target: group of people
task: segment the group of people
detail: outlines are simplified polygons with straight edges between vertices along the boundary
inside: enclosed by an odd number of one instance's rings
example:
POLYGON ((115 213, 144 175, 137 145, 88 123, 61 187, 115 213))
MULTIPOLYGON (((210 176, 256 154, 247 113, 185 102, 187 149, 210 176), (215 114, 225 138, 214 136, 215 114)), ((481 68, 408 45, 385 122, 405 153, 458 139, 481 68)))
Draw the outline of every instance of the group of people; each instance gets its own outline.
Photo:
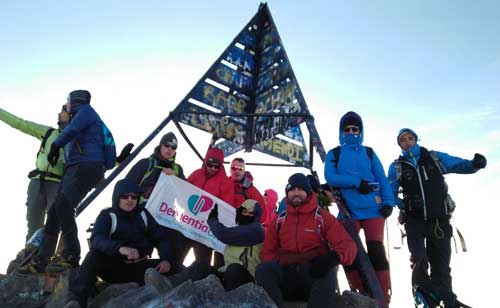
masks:
MULTIPOLYGON (((210 274, 217 275, 227 291, 251 281, 263 287, 278 307, 285 307, 284 301, 308 300, 308 307, 333 307, 338 298, 337 271, 339 265, 343 265, 351 289, 369 295, 368 286, 359 272, 360 268, 356 244, 344 228, 342 211, 336 219, 326 207, 335 201, 331 188, 339 190, 356 231, 364 230, 368 256, 386 300, 390 302, 391 285, 389 264, 383 243, 385 222, 396 206, 400 209, 399 221, 405 226, 411 258, 413 294, 433 308, 443 303, 446 308, 463 307, 452 290, 450 262, 452 228, 449 221, 454 208, 443 176, 448 173, 473 173, 486 166, 486 158, 478 153, 470 161, 419 146, 417 134, 409 128, 402 129, 396 138, 403 154, 390 165, 388 176, 374 150, 363 145, 364 126, 361 117, 354 112, 348 112, 341 118, 339 128, 339 145, 328 152, 323 173, 327 182, 321 186, 315 177, 297 173, 290 176, 285 188, 285 196, 279 211, 275 208, 279 195, 270 188, 262 195, 253 184, 253 178, 242 158, 235 158, 230 165, 230 177, 224 169, 224 152, 214 146, 208 150, 201 167, 185 177, 183 167, 176 161, 177 137, 171 132, 164 135, 152 155, 138 161, 114 188, 111 207, 101 211, 95 222, 90 240, 90 249, 80 267, 80 248, 74 212, 78 204, 104 176, 104 122, 90 105, 91 95, 86 89, 71 92, 59 115, 57 129, 27 121, 0 109, 0 120, 41 140, 35 170, 31 172, 27 204, 28 240, 38 228, 43 227, 42 241, 32 259, 19 269, 20 273, 38 273, 78 268, 76 279, 71 282, 67 307, 86 307, 87 298, 92 295, 97 277, 112 283, 133 281, 141 284, 150 284, 163 292, 189 279, 201 279, 210 274), (211 210, 207 222, 213 234, 227 246, 222 254, 184 236, 181 232, 159 225, 144 206, 162 173, 183 179, 228 203, 236 209, 235 227, 228 227, 219 222, 217 205, 211 210), (194 250, 195 262, 186 268, 183 263, 190 249, 194 250), (60 255, 53 257, 60 232, 63 244, 60 255), (159 259, 149 258, 154 248, 158 250, 159 259)), ((132 147, 127 145, 117 159, 118 164, 130 153, 132 147)))

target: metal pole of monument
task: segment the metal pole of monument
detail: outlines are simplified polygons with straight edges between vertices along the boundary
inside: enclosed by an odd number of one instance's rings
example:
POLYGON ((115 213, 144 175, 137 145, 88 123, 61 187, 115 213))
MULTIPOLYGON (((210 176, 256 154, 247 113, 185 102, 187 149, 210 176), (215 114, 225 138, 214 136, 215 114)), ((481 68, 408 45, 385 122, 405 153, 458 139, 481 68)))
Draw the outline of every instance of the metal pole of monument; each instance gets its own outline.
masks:
POLYGON ((76 216, 82 213, 99 194, 108 186, 135 157, 141 152, 143 148, 149 144, 172 119, 172 112, 163 120, 145 140, 137 147, 131 153, 124 161, 112 170, 111 174, 107 177, 100 181, 95 188, 79 205, 76 210, 76 216))

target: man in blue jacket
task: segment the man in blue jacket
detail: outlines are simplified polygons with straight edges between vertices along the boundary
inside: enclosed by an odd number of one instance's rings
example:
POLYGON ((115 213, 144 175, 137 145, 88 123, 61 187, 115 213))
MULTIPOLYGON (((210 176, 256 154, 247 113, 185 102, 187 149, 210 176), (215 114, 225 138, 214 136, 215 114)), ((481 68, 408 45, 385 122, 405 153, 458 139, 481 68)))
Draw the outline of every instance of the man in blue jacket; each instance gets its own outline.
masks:
POLYGON ((91 95, 87 90, 75 90, 69 94, 66 106, 71 118, 69 123, 52 144, 48 157, 49 162, 53 165, 57 163, 60 148, 64 147, 64 153, 65 169, 56 199, 48 212, 41 243, 36 254, 31 261, 20 269, 20 273, 37 273, 44 272, 47 265, 54 253, 56 248, 58 232, 62 231, 64 248, 61 257, 53 260, 52 271, 61 271, 65 269, 78 266, 80 255, 80 246, 74 212, 77 205, 85 196, 104 176, 104 148, 103 123, 99 116, 90 105, 91 95))
POLYGON ((66 307, 86 307, 87 297, 91 294, 98 276, 106 282, 115 283, 136 282, 140 285, 144 285, 144 274, 146 269, 151 267, 162 273, 168 273, 172 269, 170 261, 172 254, 170 244, 162 230, 148 211, 137 204, 142 189, 132 179, 124 179, 117 182, 114 189, 112 200, 112 207, 102 210, 95 222, 91 237, 91 245, 90 250, 78 271, 77 279, 71 282, 69 301, 66 307), (148 259, 156 245, 160 259, 148 259))
MULTIPOLYGON (((385 248, 383 244, 385 218, 391 215, 394 204, 394 199, 391 188, 383 167, 379 159, 372 148, 363 146, 364 129, 361 117, 353 111, 347 113, 341 118, 339 128, 339 136, 340 146, 329 151, 325 161, 325 177, 329 185, 339 188, 357 229, 363 228, 366 240, 367 252, 379 282, 388 302, 390 301, 390 290, 391 286, 390 279, 389 264, 385 254, 385 248)), ((353 265, 345 267, 350 286, 363 293, 365 292, 363 284, 359 275, 355 261, 353 265)))
POLYGON ((446 308, 454 308, 463 307, 452 290, 451 267, 450 269, 452 227, 449 222, 454 207, 454 203, 448 193, 448 188, 444 178, 444 174, 452 173, 467 174, 473 173, 485 167, 487 162, 484 156, 476 153, 472 161, 456 157, 440 152, 428 150, 417 143, 418 138, 416 133, 408 128, 402 128, 397 137, 397 141, 402 150, 402 155, 390 165, 388 175, 395 198, 400 211, 399 222, 405 225, 408 245, 411 254, 413 291, 416 301, 425 301, 428 307, 437 307, 442 300, 446 308), (399 186, 403 191, 403 199, 398 198, 399 186), (431 273, 428 275, 429 263, 431 273))

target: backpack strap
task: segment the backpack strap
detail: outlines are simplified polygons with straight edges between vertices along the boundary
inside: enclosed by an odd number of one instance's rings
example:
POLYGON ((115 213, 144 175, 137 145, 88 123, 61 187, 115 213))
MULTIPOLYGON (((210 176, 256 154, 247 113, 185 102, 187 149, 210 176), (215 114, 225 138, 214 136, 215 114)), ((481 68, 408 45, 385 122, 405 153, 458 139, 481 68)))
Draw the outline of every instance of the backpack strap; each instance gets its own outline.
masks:
POLYGON ((151 174, 156 165, 157 165, 156 160, 154 157, 150 156, 149 159, 149 164, 147 170, 143 176, 140 182, 139 181, 139 186, 142 186, 143 183, 151 174))
POLYGON ((399 182, 401 178, 402 174, 402 164, 400 160, 398 159, 393 162, 396 173, 396 180, 399 182))
MULTIPOLYGON (((117 217, 116 213, 110 212, 109 213, 111 220, 111 225, 109 235, 110 238, 112 235, 116 231, 117 225, 117 217)), ((148 219, 146 214, 143 209, 143 211, 141 211, 141 217, 144 223, 146 230, 148 227, 148 219)))
MULTIPOLYGON (((339 146, 336 147, 332 149, 334 155, 334 159, 331 161, 333 162, 335 167, 337 167, 341 152, 341 147, 339 146)), ((373 148, 372 148, 368 146, 364 146, 365 150, 366 148, 366 153, 371 162, 373 160, 374 152, 373 148)))
POLYGON ((432 150, 428 152, 430 157, 431 157, 435 164, 441 174, 442 175, 444 175, 446 173, 446 169, 437 155, 438 154, 434 151, 432 150))
POLYGON ((282 223, 286 218, 287 213, 286 210, 283 210, 278 216, 276 222, 276 230, 278 237, 279 235, 279 233, 281 226, 282 223))
POLYGON ((148 219, 146 213, 143 211, 145 210, 141 211, 141 216, 144 223, 146 230, 148 227, 148 219))
POLYGON ((366 150, 367 155, 370 160, 370 162, 373 160, 374 152, 373 148, 372 148, 368 146, 364 146, 366 150))
POLYGON ((44 149, 47 141, 50 136, 55 129, 51 127, 46 131, 46 132, 42 139, 39 151, 38 150, 37 157, 44 149))
POLYGON ((115 231, 116 231, 117 225, 117 217, 115 213, 111 212, 109 212, 109 213, 111 220, 111 227, 110 229, 109 236, 110 238, 115 231))

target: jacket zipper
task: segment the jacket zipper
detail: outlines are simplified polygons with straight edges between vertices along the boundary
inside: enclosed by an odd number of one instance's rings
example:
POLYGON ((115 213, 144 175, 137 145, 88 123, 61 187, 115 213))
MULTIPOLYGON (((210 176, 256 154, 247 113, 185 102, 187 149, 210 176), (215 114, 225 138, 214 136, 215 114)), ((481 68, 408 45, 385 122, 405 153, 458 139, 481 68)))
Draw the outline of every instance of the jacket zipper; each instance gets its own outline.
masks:
MULTIPOLYGON (((417 164, 417 166, 414 166, 410 163, 406 161, 402 161, 402 162, 407 164, 414 168, 416 170, 422 195, 424 210, 424 220, 428 220, 427 219, 426 200, 423 186, 419 168, 417 164)), ((425 170, 424 168, 424 172, 425 174, 425 170)))

